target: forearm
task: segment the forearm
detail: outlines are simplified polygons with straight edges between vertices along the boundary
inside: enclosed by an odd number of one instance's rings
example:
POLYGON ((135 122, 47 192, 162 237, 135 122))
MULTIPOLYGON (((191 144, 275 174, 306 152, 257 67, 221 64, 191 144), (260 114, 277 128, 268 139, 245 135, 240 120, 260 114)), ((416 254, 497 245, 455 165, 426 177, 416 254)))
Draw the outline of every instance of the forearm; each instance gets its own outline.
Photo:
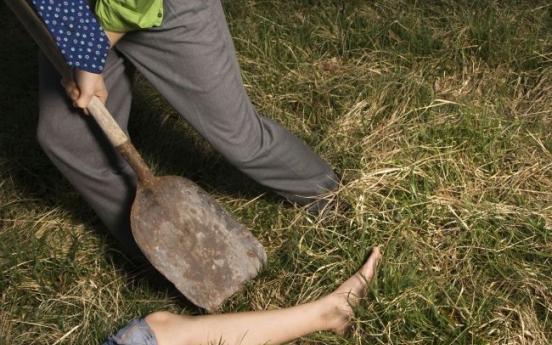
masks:
POLYGON ((90 8, 85 0, 72 0, 53 2, 46 0, 31 0, 39 15, 54 39, 68 65, 94 73, 100 74, 103 70, 109 48, 115 46, 126 32, 143 29, 160 25, 163 18, 163 0, 142 1, 134 3, 130 2, 122 4, 108 0, 100 0, 96 2, 95 14, 90 8))
POLYGON ((39 16, 50 33, 55 43, 69 66, 93 73, 100 74, 103 70, 110 45, 107 37, 103 30, 98 23, 95 17, 84 0, 75 0, 50 2, 46 0, 31 0, 39 16))

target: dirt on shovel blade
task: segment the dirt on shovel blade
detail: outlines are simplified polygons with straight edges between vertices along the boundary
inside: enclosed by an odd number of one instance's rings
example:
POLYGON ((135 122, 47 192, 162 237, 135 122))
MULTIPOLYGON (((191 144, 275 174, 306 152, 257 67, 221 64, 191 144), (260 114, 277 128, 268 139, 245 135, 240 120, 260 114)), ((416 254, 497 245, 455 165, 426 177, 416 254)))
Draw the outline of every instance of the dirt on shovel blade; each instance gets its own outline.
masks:
POLYGON ((135 239, 149 261, 186 297, 193 303, 211 312, 215 311, 232 295, 241 289, 245 282, 255 277, 266 262, 266 254, 263 247, 253 235, 241 224, 235 220, 209 195, 189 180, 175 176, 155 177, 152 185, 147 187, 139 185, 132 210, 132 229, 135 239))

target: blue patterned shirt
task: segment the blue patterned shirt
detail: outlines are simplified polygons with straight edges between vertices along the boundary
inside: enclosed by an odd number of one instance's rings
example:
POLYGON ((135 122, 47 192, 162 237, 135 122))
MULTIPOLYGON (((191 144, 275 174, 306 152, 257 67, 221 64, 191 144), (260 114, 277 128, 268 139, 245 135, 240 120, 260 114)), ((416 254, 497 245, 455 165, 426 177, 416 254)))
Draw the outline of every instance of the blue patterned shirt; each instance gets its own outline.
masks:
POLYGON ((110 46, 109 40, 100 26, 85 0, 31 0, 42 20, 50 33, 68 65, 80 69, 99 74, 103 71, 110 46))

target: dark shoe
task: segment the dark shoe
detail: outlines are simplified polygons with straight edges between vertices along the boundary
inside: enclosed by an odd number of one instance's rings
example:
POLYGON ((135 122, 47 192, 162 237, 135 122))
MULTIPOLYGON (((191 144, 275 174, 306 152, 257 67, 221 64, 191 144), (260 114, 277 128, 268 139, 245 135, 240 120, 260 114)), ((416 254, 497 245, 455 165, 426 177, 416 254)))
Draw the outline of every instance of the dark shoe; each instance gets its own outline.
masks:
POLYGON ((311 214, 316 215, 323 219, 326 219, 333 215, 347 217, 350 210, 352 206, 347 202, 342 200, 334 199, 321 199, 307 206, 307 209, 311 214))

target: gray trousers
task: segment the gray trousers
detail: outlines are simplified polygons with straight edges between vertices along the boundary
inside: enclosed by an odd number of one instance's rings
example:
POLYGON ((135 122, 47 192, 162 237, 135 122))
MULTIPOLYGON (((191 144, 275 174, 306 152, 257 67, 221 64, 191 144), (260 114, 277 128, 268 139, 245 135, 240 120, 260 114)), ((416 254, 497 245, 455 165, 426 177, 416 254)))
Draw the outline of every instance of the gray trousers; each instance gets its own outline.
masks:
MULTIPOLYGON (((338 181, 330 166, 318 157, 296 137, 274 121, 258 115, 245 92, 232 41, 219 0, 165 0, 163 25, 160 27, 128 33, 109 54, 103 75, 110 93, 106 105, 122 129, 126 131, 130 112, 132 77, 125 66, 132 64, 203 137, 233 165, 259 183, 302 205, 312 204, 312 210, 316 212, 325 201, 316 202, 317 197, 337 188, 338 181)), ((108 142, 92 119, 73 108, 60 85, 60 77, 51 65, 43 58, 40 65, 40 112, 37 135, 41 146, 56 166, 92 207, 107 227, 128 250, 135 252, 137 248, 130 231, 129 222, 130 209, 135 192, 136 178, 134 173, 108 142)))

